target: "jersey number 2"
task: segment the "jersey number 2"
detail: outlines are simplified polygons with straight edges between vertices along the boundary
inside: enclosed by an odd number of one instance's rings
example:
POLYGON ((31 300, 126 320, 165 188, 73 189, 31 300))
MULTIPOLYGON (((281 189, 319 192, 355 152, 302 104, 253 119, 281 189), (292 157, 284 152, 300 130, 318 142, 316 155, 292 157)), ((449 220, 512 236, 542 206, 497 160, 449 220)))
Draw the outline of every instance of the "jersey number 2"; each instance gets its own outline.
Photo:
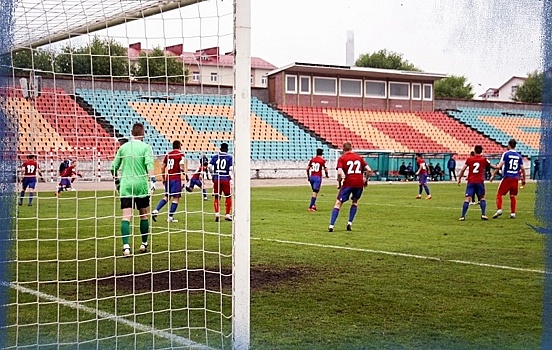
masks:
POLYGON ((348 167, 347 174, 360 174, 362 173, 361 168, 361 164, 359 160, 354 160, 356 161, 348 161, 347 164, 348 167))

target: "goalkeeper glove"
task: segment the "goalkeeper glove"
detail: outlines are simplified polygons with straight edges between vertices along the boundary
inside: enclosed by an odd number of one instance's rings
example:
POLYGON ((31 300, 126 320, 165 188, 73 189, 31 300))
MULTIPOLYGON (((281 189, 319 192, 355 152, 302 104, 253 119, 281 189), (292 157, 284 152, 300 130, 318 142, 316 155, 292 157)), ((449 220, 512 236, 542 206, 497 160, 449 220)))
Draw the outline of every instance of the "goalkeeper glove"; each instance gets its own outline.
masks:
POLYGON ((120 192, 120 179, 118 178, 114 178, 114 181, 117 192, 120 192))

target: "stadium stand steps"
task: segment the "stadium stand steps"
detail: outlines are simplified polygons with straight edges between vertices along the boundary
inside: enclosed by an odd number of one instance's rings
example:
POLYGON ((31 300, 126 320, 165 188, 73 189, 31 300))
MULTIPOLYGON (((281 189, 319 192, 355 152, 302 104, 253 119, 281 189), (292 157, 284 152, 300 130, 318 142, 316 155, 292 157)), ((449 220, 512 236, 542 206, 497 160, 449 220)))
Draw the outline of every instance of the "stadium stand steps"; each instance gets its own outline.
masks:
POLYGON ((279 107, 275 105, 271 105, 271 108, 275 109, 287 119, 296 125, 305 132, 313 137, 329 148, 332 149, 337 149, 338 147, 330 142, 325 138, 321 135, 317 133, 309 128, 304 124, 298 120, 294 118, 279 107))
POLYGON ((87 102, 84 98, 76 94, 74 96, 76 103, 92 117, 95 118, 96 122, 110 135, 117 138, 119 140, 125 136, 121 133, 102 116, 99 112, 95 110, 93 106, 87 102))

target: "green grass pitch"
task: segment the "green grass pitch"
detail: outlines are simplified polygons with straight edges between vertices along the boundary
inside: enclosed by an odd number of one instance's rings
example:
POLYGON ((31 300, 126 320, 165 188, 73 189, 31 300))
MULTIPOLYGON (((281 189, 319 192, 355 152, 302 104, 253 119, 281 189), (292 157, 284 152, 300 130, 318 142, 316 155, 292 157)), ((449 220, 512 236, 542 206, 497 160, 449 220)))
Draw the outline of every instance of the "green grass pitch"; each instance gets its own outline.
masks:
MULTIPOLYGON (((416 200, 417 186, 413 184, 371 184, 364 192, 351 233, 345 230, 350 202, 343 205, 334 233, 327 233, 327 227, 337 191, 328 180, 317 201, 318 212, 307 212, 311 192, 307 185, 299 187, 253 188, 251 202, 251 349, 538 349, 540 345, 543 287, 543 237, 528 227, 527 223, 535 224, 534 214, 535 184, 531 183, 519 192, 517 219, 509 220, 509 198, 504 198, 504 215, 497 220, 481 221, 479 206, 470 207, 465 222, 459 222, 464 188, 451 183, 430 184, 433 196, 431 200, 416 200)), ((118 224, 118 203, 108 191, 67 193, 58 204, 49 193, 39 193, 38 205, 19 207, 14 254, 18 262, 12 265, 12 281, 17 277, 19 289, 11 288, 8 345, 41 343, 52 344, 50 348, 74 348, 74 340, 85 341, 80 348, 178 348, 182 338, 228 349, 231 323, 219 317, 231 315, 230 279, 206 280, 207 290, 222 286, 223 293, 188 291, 178 282, 187 276, 188 288, 198 288, 193 270, 199 266, 226 273, 231 269, 231 223, 215 223, 212 214, 202 215, 201 210, 212 213, 212 201, 203 202, 198 194, 183 201, 179 210, 186 208, 188 215, 178 214, 179 222, 167 226, 165 207, 153 229, 150 253, 122 259, 118 224), (78 309, 54 300, 43 299, 46 294, 87 307, 78 309), (102 318, 104 314, 118 314, 126 323, 102 318), (135 290, 129 289, 133 276, 137 276, 135 290), (222 235, 210 234, 220 226, 222 235)), ((496 186, 487 183, 489 217, 494 213, 496 186)), ((134 249, 139 245, 139 234, 134 234, 134 249)))

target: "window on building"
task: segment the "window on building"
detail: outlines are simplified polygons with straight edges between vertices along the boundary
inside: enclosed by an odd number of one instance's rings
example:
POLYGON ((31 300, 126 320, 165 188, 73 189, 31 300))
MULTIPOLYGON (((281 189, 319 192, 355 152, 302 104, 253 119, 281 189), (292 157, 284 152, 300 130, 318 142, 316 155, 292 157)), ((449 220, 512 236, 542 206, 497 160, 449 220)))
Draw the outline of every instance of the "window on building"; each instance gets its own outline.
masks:
POLYGON ((360 80, 346 79, 340 79, 340 94, 341 96, 345 96, 362 97, 362 81, 360 80))
POLYGON ((386 82, 382 81, 365 81, 365 97, 376 98, 385 98, 387 97, 386 90, 386 82))
POLYGON ((310 94, 311 92, 311 81, 310 77, 306 76, 301 76, 300 79, 300 93, 303 94, 310 94))
POLYGON ((200 82, 200 72, 198 71, 194 71, 192 74, 192 81, 195 82, 200 82))
POLYGON ((409 92, 410 85, 409 83, 395 82, 390 82, 389 85, 389 96, 390 98, 401 99, 408 99, 410 96, 410 90, 409 92))
POLYGON ((412 86, 412 99, 415 100, 420 100, 422 99, 421 90, 421 84, 415 83, 413 83, 412 86))
POLYGON ((429 84, 424 84, 423 87, 423 99, 426 100, 432 100, 433 98, 433 85, 429 84))
POLYGON ((212 72, 210 75, 210 81, 213 82, 218 82, 218 74, 216 72, 212 72))
POLYGON ((262 76, 261 79, 261 84, 262 86, 266 86, 267 84, 267 76, 262 76))
POLYGON ((314 94, 323 95, 334 95, 334 97, 337 93, 337 80, 336 78, 332 78, 314 77, 313 80, 313 88, 314 94))
POLYGON ((511 87, 511 94, 514 95, 515 95, 519 87, 519 85, 515 85, 511 87))
POLYGON ((297 77, 293 75, 286 75, 286 93, 297 93, 297 77))
POLYGON ((250 84, 253 85, 254 83, 254 77, 252 74, 250 77, 250 84))

